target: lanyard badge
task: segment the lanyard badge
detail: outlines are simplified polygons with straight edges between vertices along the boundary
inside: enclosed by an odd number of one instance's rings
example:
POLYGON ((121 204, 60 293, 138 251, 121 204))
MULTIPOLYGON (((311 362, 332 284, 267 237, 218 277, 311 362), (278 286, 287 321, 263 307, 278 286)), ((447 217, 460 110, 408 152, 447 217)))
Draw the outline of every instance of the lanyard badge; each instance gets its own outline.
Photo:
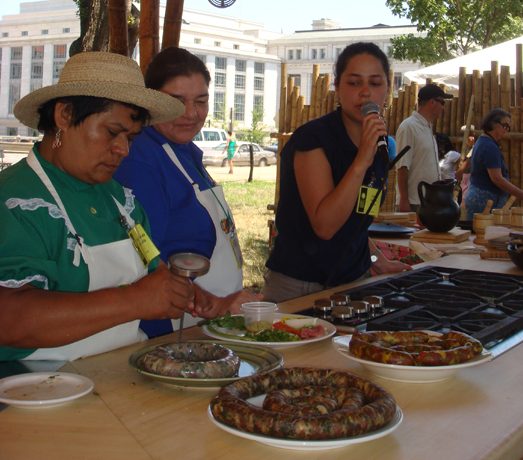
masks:
POLYGON ((150 262, 160 255, 159 251, 143 228, 142 224, 136 224, 131 228, 128 224, 125 218, 121 215, 120 221, 122 225, 126 230, 128 235, 131 240, 134 247, 142 261, 144 266, 148 266, 150 262))
POLYGON ((356 213, 367 215, 367 214, 375 217, 378 215, 380 207, 382 191, 376 188, 362 185, 360 188, 358 198, 356 209, 356 213))

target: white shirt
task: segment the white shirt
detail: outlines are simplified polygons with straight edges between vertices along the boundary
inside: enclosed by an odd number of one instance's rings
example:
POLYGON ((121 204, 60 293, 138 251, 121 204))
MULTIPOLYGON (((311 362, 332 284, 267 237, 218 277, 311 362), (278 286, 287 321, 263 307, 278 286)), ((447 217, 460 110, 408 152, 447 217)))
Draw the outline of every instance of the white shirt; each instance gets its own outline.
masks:
MULTIPOLYGON (((424 181, 430 184, 440 179, 440 175, 437 146, 432 129, 432 124, 416 111, 414 111, 411 116, 405 119, 400 125, 396 133, 396 137, 397 151, 400 152, 407 144, 412 148, 400 159, 396 165, 396 170, 405 166, 408 170, 408 198, 410 204, 420 205, 420 201, 417 188, 420 181, 424 181)), ((399 204, 400 197, 397 183, 396 186, 396 204, 399 204)))

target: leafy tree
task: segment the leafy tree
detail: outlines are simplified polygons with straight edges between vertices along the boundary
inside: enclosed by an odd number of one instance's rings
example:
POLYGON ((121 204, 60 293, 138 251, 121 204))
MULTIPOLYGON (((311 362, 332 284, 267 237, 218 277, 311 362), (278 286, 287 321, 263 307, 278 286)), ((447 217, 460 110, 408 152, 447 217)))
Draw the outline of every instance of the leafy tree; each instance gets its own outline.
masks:
POLYGON ((416 36, 412 34, 402 35, 391 40, 393 46, 391 54, 395 59, 418 61, 425 65, 433 64, 514 38, 523 34, 523 0, 386 0, 386 4, 395 16, 408 18, 411 22, 417 24, 417 30, 424 36, 416 36))

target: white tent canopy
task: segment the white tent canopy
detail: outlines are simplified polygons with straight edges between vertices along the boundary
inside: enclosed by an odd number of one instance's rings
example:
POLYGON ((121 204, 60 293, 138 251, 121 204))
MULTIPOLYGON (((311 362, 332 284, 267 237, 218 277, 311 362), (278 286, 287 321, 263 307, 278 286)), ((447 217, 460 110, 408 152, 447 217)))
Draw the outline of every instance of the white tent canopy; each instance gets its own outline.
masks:
POLYGON ((516 71, 516 44, 523 44, 523 36, 474 52, 440 63, 427 67, 412 71, 404 72, 408 83, 413 81, 423 86, 428 77, 434 82, 444 84, 449 88, 457 90, 459 85, 459 71, 460 67, 465 67, 467 72, 471 74, 473 70, 483 71, 490 70, 492 61, 497 61, 499 65, 510 66, 510 72, 513 76, 516 71))

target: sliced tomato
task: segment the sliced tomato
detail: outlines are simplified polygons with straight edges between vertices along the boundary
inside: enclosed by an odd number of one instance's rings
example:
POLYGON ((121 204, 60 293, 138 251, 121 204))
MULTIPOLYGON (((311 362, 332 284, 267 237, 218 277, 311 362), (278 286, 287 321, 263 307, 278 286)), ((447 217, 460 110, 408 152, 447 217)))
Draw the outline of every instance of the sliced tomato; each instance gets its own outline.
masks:
POLYGON ((309 339, 323 336, 325 335, 325 331, 324 327, 320 325, 316 325, 316 326, 305 327, 300 329, 299 332, 300 338, 305 339, 309 339))
POLYGON ((285 323, 281 321, 280 321, 273 323, 273 329, 275 329, 283 331, 294 334, 298 336, 300 336, 300 330, 293 328, 289 326, 285 323))

